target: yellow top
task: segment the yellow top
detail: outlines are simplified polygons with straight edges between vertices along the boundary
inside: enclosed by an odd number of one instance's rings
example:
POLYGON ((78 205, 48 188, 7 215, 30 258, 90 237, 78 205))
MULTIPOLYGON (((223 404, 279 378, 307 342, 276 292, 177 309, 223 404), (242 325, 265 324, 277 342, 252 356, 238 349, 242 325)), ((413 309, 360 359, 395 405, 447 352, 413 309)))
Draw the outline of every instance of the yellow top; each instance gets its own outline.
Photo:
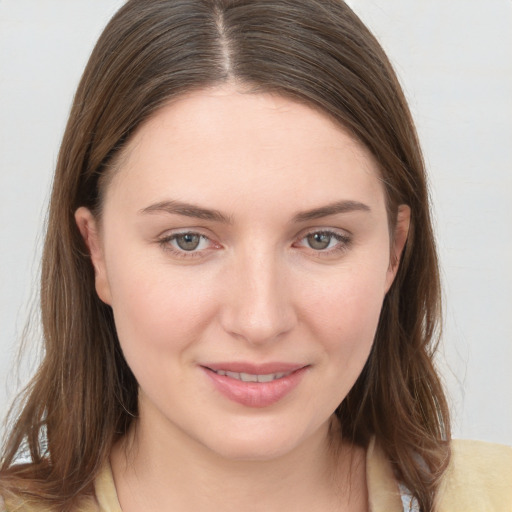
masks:
MULTIPOLYGON (((512 447, 478 441, 453 440, 452 445, 452 458, 443 480, 437 500, 437 512, 512 512, 512 447)), ((370 445, 367 454, 367 480, 370 508, 370 512, 401 512, 407 510, 401 502, 400 493, 390 465, 383 453, 377 446, 370 445)))
MULTIPOLYGON (((438 499, 438 512, 512 512, 512 447, 476 441, 453 441, 452 459, 443 481, 438 499)), ((372 441, 367 451, 367 480, 370 512, 402 512, 409 510, 407 498, 401 494, 399 486, 393 474, 391 466, 379 446, 372 441)), ((98 475, 95 481, 95 497, 83 501, 75 512, 122 512, 118 499, 110 466, 106 465, 98 475)), ((10 512, 46 512, 44 507, 30 507, 8 502, 3 506, 0 502, 0 510, 10 512)))

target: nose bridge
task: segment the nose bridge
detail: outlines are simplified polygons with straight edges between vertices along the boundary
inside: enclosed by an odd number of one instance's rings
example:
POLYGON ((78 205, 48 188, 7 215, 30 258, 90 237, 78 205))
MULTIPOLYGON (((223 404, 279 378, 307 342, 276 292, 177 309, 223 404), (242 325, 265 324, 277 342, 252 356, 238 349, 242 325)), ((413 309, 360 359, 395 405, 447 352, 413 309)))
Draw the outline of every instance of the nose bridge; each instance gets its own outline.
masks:
POLYGON ((274 340, 291 329, 295 321, 295 315, 287 283, 287 273, 284 268, 283 262, 275 250, 269 247, 250 248, 237 255, 228 292, 229 298, 225 306, 224 317, 224 328, 232 334, 244 338, 248 343, 259 344, 274 340))

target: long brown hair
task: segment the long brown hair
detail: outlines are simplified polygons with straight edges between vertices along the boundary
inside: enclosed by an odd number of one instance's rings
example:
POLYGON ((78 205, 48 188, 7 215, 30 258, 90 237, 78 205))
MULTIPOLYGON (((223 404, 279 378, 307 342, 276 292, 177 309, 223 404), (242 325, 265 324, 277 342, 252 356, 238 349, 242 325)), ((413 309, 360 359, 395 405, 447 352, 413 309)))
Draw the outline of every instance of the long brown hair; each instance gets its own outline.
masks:
POLYGON ((401 203, 411 207, 410 233, 395 282, 386 296, 371 356, 357 382, 337 410, 344 436, 365 447, 375 435, 394 467, 397 477, 415 494, 423 511, 433 510, 436 491, 449 459, 449 418, 446 401, 432 361, 438 338, 440 314, 440 291, 438 265, 432 230, 424 165, 412 118, 394 71, 378 42, 353 12, 340 0, 128 0, 107 26, 94 49, 77 90, 58 159, 50 205, 41 279, 41 307, 45 354, 39 370, 21 397, 20 408, 5 444, 0 475, 0 493, 20 492, 26 500, 45 501, 57 510, 70 509, 79 497, 92 492, 92 480, 109 456, 113 442, 124 434, 137 416, 137 383, 121 353, 111 309, 95 295, 93 267, 74 220, 75 209, 85 205, 100 215, 102 194, 113 160, 136 129, 167 101, 191 90, 218 84, 229 80, 250 86, 254 91, 277 92, 320 109, 341 124, 371 151, 379 164, 386 191, 391 224, 401 203), (31 464, 16 464, 16 456, 24 446, 30 454, 31 464))

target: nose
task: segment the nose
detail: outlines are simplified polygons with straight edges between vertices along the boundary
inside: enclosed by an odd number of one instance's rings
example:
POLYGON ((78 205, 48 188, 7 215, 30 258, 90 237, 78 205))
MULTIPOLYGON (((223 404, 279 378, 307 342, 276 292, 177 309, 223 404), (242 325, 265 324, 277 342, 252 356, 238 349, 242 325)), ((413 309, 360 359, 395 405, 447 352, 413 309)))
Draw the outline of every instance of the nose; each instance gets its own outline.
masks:
POLYGON ((271 251, 254 253, 250 255, 240 256, 228 272, 229 276, 226 280, 224 289, 226 298, 221 315, 221 322, 223 327, 229 334, 254 345, 260 345, 275 341, 293 329, 297 321, 296 313, 288 284, 289 280, 288 273, 284 265, 271 251))

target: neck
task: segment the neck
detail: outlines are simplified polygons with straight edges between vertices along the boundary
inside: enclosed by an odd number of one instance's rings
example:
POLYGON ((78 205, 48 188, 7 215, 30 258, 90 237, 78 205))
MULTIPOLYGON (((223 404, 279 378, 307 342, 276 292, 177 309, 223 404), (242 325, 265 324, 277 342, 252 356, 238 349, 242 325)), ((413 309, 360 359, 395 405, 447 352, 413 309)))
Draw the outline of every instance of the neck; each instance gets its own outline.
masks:
POLYGON ((124 512, 152 510, 183 510, 264 511, 268 512, 287 510, 301 511, 328 510, 364 510, 366 495, 364 453, 359 449, 341 442, 341 437, 336 421, 325 425, 297 448, 281 456, 263 460, 233 460, 214 452, 178 430, 169 435, 147 428, 143 421, 138 421, 127 436, 114 447, 111 458, 112 468, 120 502, 124 512))

